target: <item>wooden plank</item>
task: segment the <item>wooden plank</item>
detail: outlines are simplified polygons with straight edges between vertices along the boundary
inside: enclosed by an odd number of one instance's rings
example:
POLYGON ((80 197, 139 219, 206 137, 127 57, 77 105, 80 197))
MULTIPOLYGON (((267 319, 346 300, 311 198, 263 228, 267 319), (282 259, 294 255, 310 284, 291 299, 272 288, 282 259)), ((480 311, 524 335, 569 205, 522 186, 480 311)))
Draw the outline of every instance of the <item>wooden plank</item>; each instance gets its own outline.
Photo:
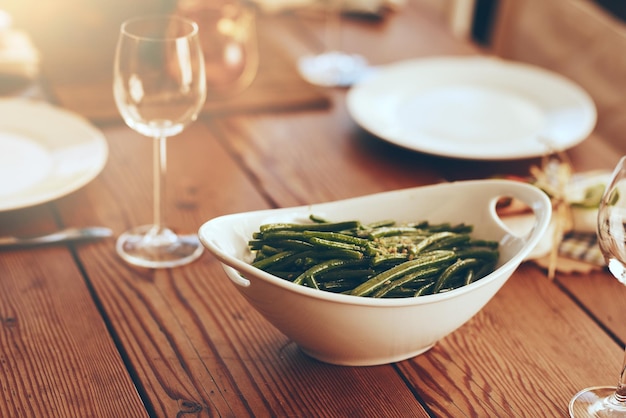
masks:
MULTIPOLYGON (((115 254, 113 245, 80 248, 78 254, 129 361, 132 373, 138 377, 150 411, 159 416, 173 416, 184 413, 196 413, 201 416, 236 416, 335 415, 353 411, 374 417, 384 408, 400 416, 427 416, 423 408, 391 366, 364 369, 334 367, 309 359, 250 307, 227 280, 220 266, 212 256, 206 255, 193 264, 171 270, 152 271, 128 266, 115 254)), ((268 207, 255 185, 225 151, 202 123, 196 123, 178 138, 170 140, 167 217, 174 229, 190 232, 212 217, 227 213, 268 207)), ((133 225, 150 221, 150 141, 124 127, 109 127, 105 129, 111 148, 111 160, 93 188, 61 209, 62 218, 83 222, 100 221, 112 226, 117 233, 133 225)))
MULTIPOLYGON (((604 378, 621 351, 595 323, 533 269, 523 268, 479 316, 423 356, 392 366, 348 368, 325 365, 309 359, 246 304, 225 277, 217 261, 208 254, 192 265, 170 270, 154 271, 129 267, 115 253, 111 242, 81 247, 76 252, 131 370, 151 414, 164 417, 182 414, 238 416, 339 415, 381 416, 381 411, 396 416, 424 416, 448 413, 522 415, 528 410, 540 415, 549 411, 563 414, 568 392, 604 378), (597 366, 573 370, 566 365, 577 365, 591 352, 602 353, 597 366), (545 396, 537 405, 525 405, 528 394, 545 396)), ((331 111, 239 116, 221 120, 205 119, 170 141, 166 221, 177 231, 194 232, 206 219, 226 213, 331 200, 374 192, 437 182, 458 163, 399 149, 362 132, 348 119, 342 90, 331 92, 336 101, 331 111)), ((123 126, 103 126, 111 148, 111 159, 104 171, 88 188, 59 202, 59 213, 64 222, 107 224, 117 232, 151 221, 151 142, 123 126)), ((356 24, 347 32, 348 46, 372 52, 374 62, 383 63, 403 58, 446 53, 473 53, 471 47, 459 47, 448 37, 426 37, 434 24, 424 21, 422 37, 410 6, 406 15, 398 14, 399 27, 384 22, 375 30, 356 24), (407 45, 401 37, 410 32, 416 41, 407 45)))
MULTIPOLYGON (((44 416, 67 417, 88 416, 109 417, 132 416, 147 416, 143 404, 111 337, 70 250, 65 246, 4 250, 0 254, 0 396, 0 417, 44 416)), ((0 234, 37 233, 56 230, 48 205, 0 214, 0 234)), ((107 246, 105 242, 85 244, 92 246, 107 246)))
MULTIPOLYGON (((550 411, 556 414, 564 413, 570 396, 580 388, 610 375, 615 360, 620 358, 621 349, 564 294, 536 268, 525 266, 478 317, 452 336, 446 339, 431 352, 398 365, 416 391, 436 414, 465 414, 469 416, 540 415, 550 411), (591 367, 578 367, 574 373, 565 364, 577 364, 590 352, 600 352, 603 358, 591 367), (542 397, 540 401, 528 405, 527 394, 537 388, 536 396, 542 397), (560 384, 544 388, 554 374, 560 384), (566 343, 566 339, 578 342, 574 347, 566 343), (523 394, 517 395, 519 384, 523 387, 523 394)), ((239 127, 246 126, 243 134, 235 129, 227 130, 240 135, 228 135, 229 142, 275 201, 282 205, 310 202, 403 187, 416 186, 438 174, 463 173, 477 177, 506 173, 512 163, 461 162, 404 153, 373 141, 370 149, 362 150, 361 143, 343 139, 350 137, 350 133, 318 135, 310 134, 317 118, 310 115, 293 115, 276 120, 265 118, 260 121, 239 121, 239 127), (330 182, 331 173, 339 173, 340 164, 348 164, 351 168, 330 182), (360 166, 369 174, 368 180, 361 178, 360 166), (320 152, 331 148, 338 151, 329 156, 320 152), (312 183, 310 172, 321 173, 312 183), (297 190, 307 191, 298 195, 297 190)), ((593 153, 599 143, 588 142, 585 149, 588 164, 599 163, 593 153)), ((525 171, 533 160, 517 162, 525 171)))
POLYGON ((222 121, 218 121, 225 146, 248 166, 276 205, 286 207, 341 199, 398 188, 435 183, 442 180, 430 157, 402 149, 383 142, 360 130, 349 120, 340 104, 336 102, 334 114, 320 112, 296 113, 274 116, 249 116, 222 121))
POLYGON ((579 390, 592 385, 615 384, 623 354, 621 347, 613 341, 562 291, 531 265, 524 265, 519 270, 480 313, 459 330, 444 340, 428 354, 399 365, 436 414, 457 416, 565 416, 570 398, 579 390))
MULTIPOLYGON (((556 286, 534 267, 524 266, 486 309, 466 326, 439 344, 433 351, 398 365, 414 388, 436 415, 501 416, 544 415, 548 412, 565 415, 569 399, 579 388, 600 382, 613 371, 614 361, 621 359, 621 349, 556 286), (566 364, 579 364, 589 352, 600 352, 601 362, 590 367, 577 367, 574 372, 566 364), (540 400, 528 405, 534 389, 540 400), (577 341, 574 346, 566 342, 577 341)), ((335 199, 389 189, 419 185, 421 181, 432 183, 438 174, 450 179, 480 178, 509 173, 527 174, 530 165, 540 163, 539 159, 510 162, 459 161, 426 156, 391 147, 347 124, 340 95, 336 94, 333 115, 292 114, 284 116, 228 120, 220 125, 229 139, 226 144, 245 163, 279 207, 335 199), (340 164, 348 165, 350 170, 341 171, 340 164), (310 172, 319 174, 312 181, 310 172)), ((614 154, 598 137, 571 151, 582 170, 602 167, 614 154)))
MULTIPOLYGON (((595 272, 589 275, 562 275, 557 277, 558 281, 572 294, 574 298, 584 309, 588 310, 595 319, 609 330, 609 332, 622 342, 622 346, 626 340, 626 325, 622 319, 623 312, 626 307, 626 287, 608 273, 595 272)), ((616 380, 613 376, 609 376, 610 380, 609 384, 616 380)))

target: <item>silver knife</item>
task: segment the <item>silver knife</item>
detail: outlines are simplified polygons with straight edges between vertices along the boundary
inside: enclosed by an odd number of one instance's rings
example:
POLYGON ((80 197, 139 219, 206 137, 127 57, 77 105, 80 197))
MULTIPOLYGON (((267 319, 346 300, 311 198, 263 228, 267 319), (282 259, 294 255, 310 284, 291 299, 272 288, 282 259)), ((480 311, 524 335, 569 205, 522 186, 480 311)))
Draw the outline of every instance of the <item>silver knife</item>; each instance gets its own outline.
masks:
POLYGON ((68 228, 48 234, 35 236, 23 237, 8 236, 4 237, 0 237, 0 248, 11 247, 26 247, 83 240, 90 240, 109 237, 112 235, 112 230, 105 227, 84 227, 82 228, 68 228))

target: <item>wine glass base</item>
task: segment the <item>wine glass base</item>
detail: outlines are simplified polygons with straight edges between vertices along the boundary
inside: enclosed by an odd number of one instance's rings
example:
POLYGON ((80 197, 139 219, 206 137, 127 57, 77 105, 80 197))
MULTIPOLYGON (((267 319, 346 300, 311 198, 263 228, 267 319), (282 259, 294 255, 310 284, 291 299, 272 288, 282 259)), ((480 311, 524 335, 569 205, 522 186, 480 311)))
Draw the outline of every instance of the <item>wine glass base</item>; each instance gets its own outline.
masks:
POLYGON ((298 69, 301 76, 310 83, 315 85, 327 87, 346 87, 351 85, 362 79, 372 71, 372 69, 364 58, 359 55, 343 53, 342 52, 334 51, 312 56, 305 56, 299 59, 298 64, 298 69))
POLYGON ((572 418, 595 417, 601 418, 602 417, 610 418, 617 417, 626 417, 626 405, 620 402, 614 397, 616 389, 614 386, 600 386, 585 389, 577 393, 570 402, 569 407, 569 413, 572 418))
POLYGON ((166 228, 162 228, 152 225, 146 225, 131 229, 119 236, 116 245, 117 253, 127 262, 133 265, 149 268, 170 268, 187 264, 197 259, 203 253, 203 247, 196 234, 178 235, 166 228))

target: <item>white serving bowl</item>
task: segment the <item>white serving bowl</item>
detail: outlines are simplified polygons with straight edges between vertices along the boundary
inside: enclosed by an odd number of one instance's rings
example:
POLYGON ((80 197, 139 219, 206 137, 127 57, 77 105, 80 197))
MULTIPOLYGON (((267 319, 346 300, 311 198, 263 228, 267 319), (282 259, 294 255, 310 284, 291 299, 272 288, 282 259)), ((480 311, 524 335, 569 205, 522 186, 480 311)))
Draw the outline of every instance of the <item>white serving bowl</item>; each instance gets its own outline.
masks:
POLYGON ((399 361, 421 354, 469 320, 490 300, 538 243, 549 225, 551 216, 551 204, 544 192, 528 184, 506 180, 477 180, 454 182, 388 192, 333 202, 298 207, 233 214, 215 218, 202 225, 198 234, 203 245, 221 261, 228 277, 249 303, 279 330, 295 342, 307 354, 321 361, 341 365, 376 365, 399 361), (445 293, 409 298, 379 299, 333 293, 297 285, 250 266, 253 256, 247 244, 261 224, 277 222, 308 222, 310 213, 332 221, 357 220, 366 223, 390 219, 400 222, 464 223, 474 226, 473 236, 480 239, 497 240, 500 244, 500 260, 495 271, 474 283, 445 293), (499 197, 513 197, 526 203, 535 213, 536 220, 533 229, 523 237, 510 231, 496 214, 495 206, 499 197))

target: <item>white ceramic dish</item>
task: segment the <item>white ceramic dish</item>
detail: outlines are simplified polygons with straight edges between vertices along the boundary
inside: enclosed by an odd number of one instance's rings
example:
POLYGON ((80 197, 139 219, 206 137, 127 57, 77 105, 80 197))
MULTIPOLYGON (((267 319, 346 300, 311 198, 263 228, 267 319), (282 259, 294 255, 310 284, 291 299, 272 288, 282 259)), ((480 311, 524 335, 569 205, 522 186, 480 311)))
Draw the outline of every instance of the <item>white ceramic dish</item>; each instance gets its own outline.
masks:
POLYGON ((550 222, 551 204, 545 193, 528 184, 504 180, 481 180, 449 183, 389 192, 334 202, 299 207, 234 214, 215 218, 202 225, 198 233, 201 241, 222 263, 226 274, 235 286, 260 313, 278 329, 298 344, 305 353, 324 362, 345 365, 373 365, 400 361, 425 352, 441 339, 460 327, 480 310, 500 288, 540 240, 550 222), (378 299, 331 293, 294 284, 252 267, 249 263, 253 256, 246 245, 260 225, 273 222, 307 222, 309 214, 315 214, 332 221, 359 220, 366 223, 388 219, 404 222, 427 220, 433 222, 467 223, 474 225, 474 237, 495 240, 500 242, 500 260, 497 270, 480 280, 469 285, 446 293, 412 298, 378 299), (535 225, 527 235, 522 237, 514 235, 495 214, 496 199, 503 196, 518 198, 529 205, 536 215, 535 225))
POLYGON ((391 143, 416 151, 454 158, 486 160, 529 158, 544 155, 549 149, 547 143, 554 149, 561 150, 574 146, 588 137, 596 123, 596 108, 591 98, 581 87, 562 76, 538 67, 490 57, 439 57, 405 61, 383 67, 373 76, 353 87, 348 93, 347 107, 354 120, 366 130, 391 143))
POLYGON ((108 155, 108 146, 102 133, 83 118, 70 112, 42 102, 23 99, 2 99, 0 103, 0 179, 0 211, 13 210, 46 202, 63 196, 80 188, 92 180, 104 168, 108 155))

